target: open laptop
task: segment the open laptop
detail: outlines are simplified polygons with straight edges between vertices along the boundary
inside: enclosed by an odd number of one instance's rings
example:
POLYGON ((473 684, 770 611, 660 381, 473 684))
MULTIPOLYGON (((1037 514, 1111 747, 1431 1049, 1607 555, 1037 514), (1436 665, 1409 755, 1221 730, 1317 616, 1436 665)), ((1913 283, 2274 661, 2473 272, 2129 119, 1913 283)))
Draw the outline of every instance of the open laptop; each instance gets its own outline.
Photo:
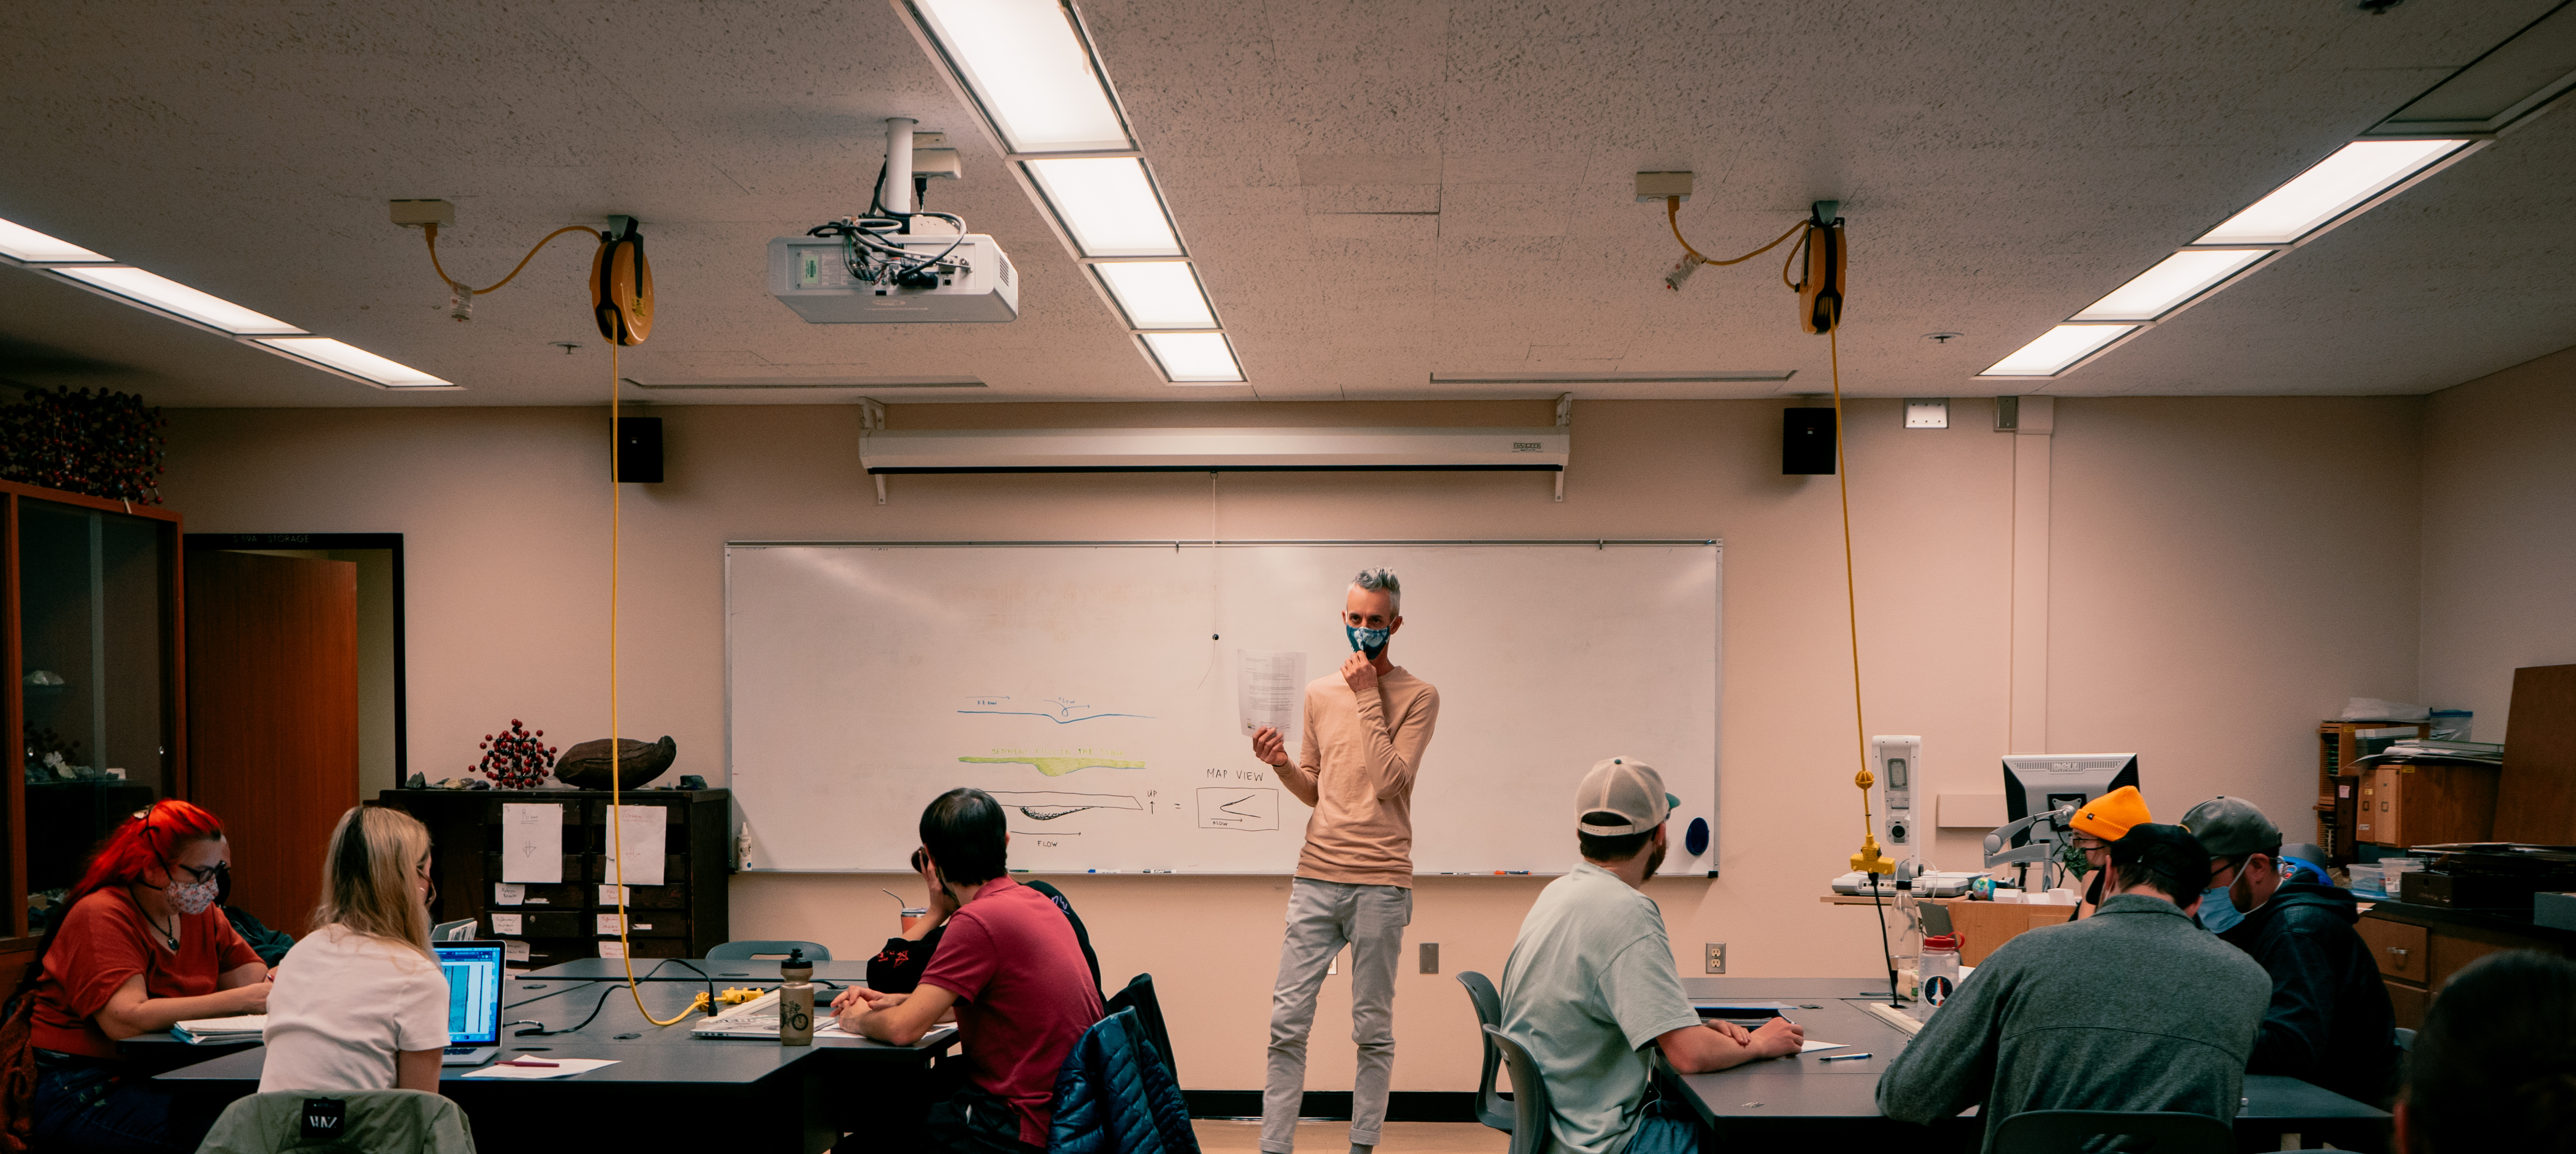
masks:
POLYGON ((442 1066, 477 1066, 498 1056, 501 1003, 506 983, 503 968, 505 944, 499 941, 433 941, 433 946, 449 986, 449 1031, 452 1039, 442 1058, 442 1066))

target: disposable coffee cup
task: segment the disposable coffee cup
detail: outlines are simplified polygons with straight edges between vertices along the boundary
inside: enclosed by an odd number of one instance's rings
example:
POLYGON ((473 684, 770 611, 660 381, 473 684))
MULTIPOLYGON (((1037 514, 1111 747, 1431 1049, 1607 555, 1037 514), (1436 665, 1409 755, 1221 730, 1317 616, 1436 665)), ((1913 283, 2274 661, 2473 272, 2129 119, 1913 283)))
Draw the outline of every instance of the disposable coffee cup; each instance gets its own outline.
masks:
POLYGON ((909 935, 920 920, 926 916, 929 911, 925 908, 903 908, 900 913, 901 931, 904 935, 909 935))

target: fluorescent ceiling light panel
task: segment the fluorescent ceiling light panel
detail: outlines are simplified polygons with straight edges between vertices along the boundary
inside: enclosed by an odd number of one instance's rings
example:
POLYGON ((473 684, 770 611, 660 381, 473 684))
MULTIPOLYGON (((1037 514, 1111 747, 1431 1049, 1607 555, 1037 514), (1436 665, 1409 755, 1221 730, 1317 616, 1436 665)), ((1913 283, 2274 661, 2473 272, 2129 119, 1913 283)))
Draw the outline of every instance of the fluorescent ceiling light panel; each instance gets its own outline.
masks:
POLYGON ((1169 381, 1176 384, 1199 383, 1237 383, 1245 380, 1225 335, 1214 332, 1150 332, 1140 334, 1169 381))
POLYGON ((2286 244, 2297 240, 2469 143, 2459 139, 2418 139, 2410 140, 2365 140, 2352 142, 2193 242, 2199 245, 2250 244, 2286 244))
POLYGON ((293 334, 304 332, 300 328, 149 272, 133 267, 66 267, 52 270, 58 275, 80 281, 136 303, 191 320, 234 335, 293 334))
POLYGON ((1106 286, 1134 329, 1216 329, 1217 321, 1191 265, 1187 261, 1107 262, 1090 266, 1106 286))
POLYGON ((1177 237, 1141 160, 1134 158, 1087 158, 1025 161, 1025 166, 1084 257, 1183 255, 1177 237))
POLYGON ((1985 377, 2008 376, 2046 377, 2054 375, 2139 327, 2135 325, 2089 325, 2061 324, 1978 374, 1985 377))
POLYGON ((18 261, 30 263, 112 263, 112 258, 5 220, 0 220, 0 253, 18 261))
POLYGON ((331 338, 307 336, 258 339, 260 345, 391 388, 454 387, 452 383, 331 338))
POLYGON ((1722 370, 1699 372, 1683 370, 1660 372, 1625 372, 1563 373, 1430 375, 1429 382, 1436 385, 1473 384, 1673 383, 1772 382, 1789 380, 1797 374, 1795 369, 1777 370, 1722 370))
POLYGON ((1068 13, 1057 0, 915 0, 912 5, 958 75, 1014 153, 1133 150, 1134 146, 1068 13))
POLYGON ((2116 320, 2152 320, 2160 318, 2269 254, 2266 249, 2238 250, 2186 250, 2175 253, 2069 319, 2081 321, 2116 320))

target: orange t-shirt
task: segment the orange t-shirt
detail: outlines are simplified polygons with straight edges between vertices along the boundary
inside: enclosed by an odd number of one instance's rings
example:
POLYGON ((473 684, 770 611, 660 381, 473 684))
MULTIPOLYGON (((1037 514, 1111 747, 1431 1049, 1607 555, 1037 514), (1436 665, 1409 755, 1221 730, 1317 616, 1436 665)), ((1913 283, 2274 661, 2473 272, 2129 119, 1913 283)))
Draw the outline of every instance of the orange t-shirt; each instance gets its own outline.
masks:
POLYGON ((193 997, 213 994, 222 973, 259 960, 218 906, 180 919, 180 947, 174 954, 165 939, 121 889, 95 891, 63 914, 64 921, 44 959, 44 972, 35 989, 31 1042, 38 1048, 108 1059, 117 1058, 116 1044, 101 1031, 93 1019, 130 977, 142 973, 149 998, 193 997))

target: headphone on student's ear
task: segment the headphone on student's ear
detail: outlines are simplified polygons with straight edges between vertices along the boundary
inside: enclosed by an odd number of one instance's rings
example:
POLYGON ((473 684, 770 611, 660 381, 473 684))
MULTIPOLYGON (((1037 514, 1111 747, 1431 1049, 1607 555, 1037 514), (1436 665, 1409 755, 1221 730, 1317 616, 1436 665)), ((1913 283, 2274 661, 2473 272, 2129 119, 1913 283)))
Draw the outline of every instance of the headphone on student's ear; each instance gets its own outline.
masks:
POLYGON ((632 346, 643 343, 650 334, 654 304, 653 285, 638 226, 632 218, 625 219, 623 233, 602 232, 600 248, 595 252, 591 281, 595 318, 602 337, 616 344, 632 346))

